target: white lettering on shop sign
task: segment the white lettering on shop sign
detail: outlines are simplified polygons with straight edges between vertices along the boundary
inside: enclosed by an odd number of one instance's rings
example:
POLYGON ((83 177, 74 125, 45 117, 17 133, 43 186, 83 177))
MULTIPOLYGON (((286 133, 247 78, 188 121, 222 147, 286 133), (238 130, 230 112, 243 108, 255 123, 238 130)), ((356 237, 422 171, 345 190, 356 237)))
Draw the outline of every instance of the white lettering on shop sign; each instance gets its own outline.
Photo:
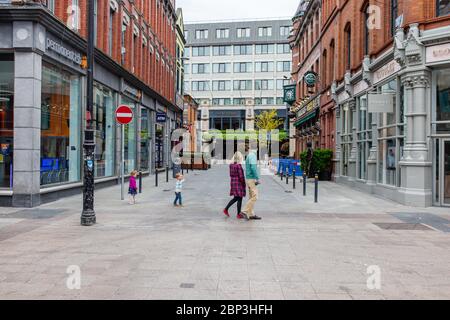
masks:
POLYGON ((55 42, 54 40, 47 38, 47 42, 46 46, 47 50, 49 49, 58 54, 66 58, 67 59, 72 61, 78 65, 80 65, 82 61, 82 57, 81 54, 68 49, 61 45, 55 42))

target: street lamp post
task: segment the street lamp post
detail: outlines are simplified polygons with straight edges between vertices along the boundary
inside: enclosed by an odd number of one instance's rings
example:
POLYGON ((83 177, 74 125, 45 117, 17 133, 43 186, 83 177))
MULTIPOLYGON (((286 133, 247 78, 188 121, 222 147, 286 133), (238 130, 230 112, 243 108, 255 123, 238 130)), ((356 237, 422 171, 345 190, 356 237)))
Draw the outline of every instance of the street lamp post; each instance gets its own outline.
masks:
POLYGON ((96 224, 96 217, 94 209, 94 158, 95 144, 94 131, 92 126, 93 102, 93 81, 94 51, 94 0, 87 1, 88 21, 87 59, 87 88, 86 111, 86 124, 83 147, 84 151, 84 175, 83 198, 83 209, 81 217, 81 225, 86 226, 90 226, 96 224))

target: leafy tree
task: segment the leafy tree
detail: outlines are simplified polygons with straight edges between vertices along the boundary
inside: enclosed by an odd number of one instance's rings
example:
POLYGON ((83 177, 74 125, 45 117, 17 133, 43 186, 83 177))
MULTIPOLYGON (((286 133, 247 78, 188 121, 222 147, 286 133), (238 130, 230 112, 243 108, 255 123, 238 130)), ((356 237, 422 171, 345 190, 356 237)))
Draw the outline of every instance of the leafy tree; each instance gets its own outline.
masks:
POLYGON ((255 124, 257 128, 261 130, 265 130, 269 131, 277 129, 284 123, 283 119, 278 118, 277 112, 278 111, 274 109, 269 111, 264 111, 259 115, 256 118, 255 124))

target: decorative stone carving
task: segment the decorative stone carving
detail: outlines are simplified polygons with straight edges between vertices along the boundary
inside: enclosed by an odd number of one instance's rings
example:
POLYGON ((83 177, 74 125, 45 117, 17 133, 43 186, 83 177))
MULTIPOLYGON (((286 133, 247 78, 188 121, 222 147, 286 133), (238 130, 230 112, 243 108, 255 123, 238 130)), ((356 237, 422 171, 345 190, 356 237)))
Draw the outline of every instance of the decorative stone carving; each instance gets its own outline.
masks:
POLYGON ((420 34, 420 31, 417 24, 412 24, 409 31, 408 36, 406 41, 405 52, 406 61, 408 65, 418 65, 422 63, 424 59, 423 60, 424 52, 424 47, 422 43, 419 38, 420 34))
POLYGON ((351 74, 349 71, 345 73, 344 81, 345 85, 345 90, 351 97, 353 94, 353 87, 351 83, 351 74))
POLYGON ((404 66, 406 61, 405 50, 405 38, 404 29, 402 28, 398 28, 396 32, 394 39, 394 58, 402 67, 404 66))
POLYGON ((362 68, 362 77, 365 82, 369 85, 371 85, 372 81, 372 74, 370 71, 370 66, 371 60, 369 56, 365 56, 363 61, 362 68))
POLYGON ((337 92, 336 94, 337 89, 337 85, 336 81, 333 81, 331 85, 331 90, 330 88, 331 94, 331 99, 335 102, 337 102, 337 92))

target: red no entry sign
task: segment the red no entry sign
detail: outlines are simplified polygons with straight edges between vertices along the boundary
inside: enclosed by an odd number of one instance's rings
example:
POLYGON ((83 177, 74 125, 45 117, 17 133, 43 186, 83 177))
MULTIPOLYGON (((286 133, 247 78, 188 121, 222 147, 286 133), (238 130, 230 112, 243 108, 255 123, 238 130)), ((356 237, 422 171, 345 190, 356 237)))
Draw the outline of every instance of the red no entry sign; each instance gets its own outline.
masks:
POLYGON ((130 107, 125 105, 122 105, 118 107, 116 111, 116 121, 121 124, 125 125, 130 123, 133 119, 133 111, 130 107))

